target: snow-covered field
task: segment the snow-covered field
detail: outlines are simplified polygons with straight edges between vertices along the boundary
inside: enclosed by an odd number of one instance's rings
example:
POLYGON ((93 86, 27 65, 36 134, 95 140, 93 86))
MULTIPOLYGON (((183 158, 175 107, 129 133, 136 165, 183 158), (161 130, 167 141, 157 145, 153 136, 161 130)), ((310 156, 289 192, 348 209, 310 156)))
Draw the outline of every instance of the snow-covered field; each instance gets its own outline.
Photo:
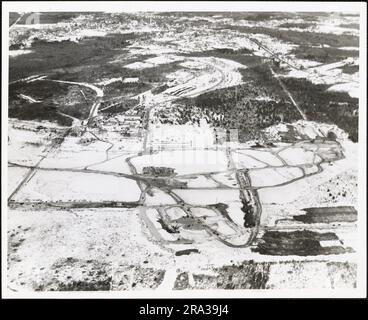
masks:
POLYGON ((107 143, 101 141, 95 140, 91 143, 87 145, 80 143, 81 139, 80 137, 66 137, 65 141, 62 144, 59 148, 42 161, 42 167, 53 168, 83 168, 92 164, 101 162, 106 159, 105 151, 110 145, 107 143))
POLYGON ((268 127, 264 131, 270 140, 278 141, 282 139, 280 134, 285 133, 292 129, 294 133, 295 138, 301 140, 307 138, 309 139, 322 138, 327 136, 329 132, 334 133, 339 140, 344 141, 348 139, 348 134, 337 126, 333 124, 329 124, 321 122, 299 120, 289 124, 282 123, 268 127))
POLYGON ((350 82, 339 84, 332 85, 328 90, 331 91, 343 92, 347 92, 351 97, 355 98, 359 98, 360 94, 360 87, 358 82, 354 81, 355 82, 350 82))
POLYGON ((98 133, 98 136, 87 132, 82 137, 67 136, 59 147, 48 155, 42 162, 42 167, 49 168, 76 168, 81 169, 86 168, 96 170, 107 171, 130 174, 130 169, 125 160, 130 156, 134 155, 135 149, 141 147, 133 139, 126 141, 115 134, 105 135, 98 133))
POLYGON ((288 148, 284 150, 282 150, 279 154, 289 165, 310 164, 317 162, 319 157, 317 155, 317 160, 315 154, 311 151, 306 151, 305 149, 296 147, 294 148, 288 148))
MULTIPOLYGON (((18 129, 13 127, 9 127, 8 134, 8 161, 24 165, 35 165, 47 152, 47 150, 51 144, 51 140, 48 132, 18 129)), ((28 123, 19 122, 19 127, 26 126, 28 127, 28 123)))
POLYGON ((95 170, 112 172, 130 174, 131 172, 129 166, 125 160, 134 154, 124 154, 120 155, 112 156, 109 160, 99 163, 86 166, 89 169, 95 170))
POLYGON ((235 178, 235 173, 219 173, 217 174, 213 174, 211 177, 216 180, 216 181, 229 187, 236 187, 237 185, 236 176, 235 178))
POLYGON ((166 193, 156 188, 151 188, 150 193, 151 194, 147 193, 146 194, 144 205, 148 206, 167 205, 172 205, 176 204, 175 200, 169 195, 166 193))
POLYGON ((323 170, 321 173, 299 180, 287 185, 274 188, 267 188, 259 190, 259 195, 262 203, 265 204, 273 203, 285 205, 298 199, 302 200, 305 203, 310 203, 306 206, 318 206, 321 204, 317 202, 311 203, 307 200, 315 199, 315 195, 319 194, 319 192, 315 191, 317 187, 327 182, 332 178, 344 172, 351 172, 352 170, 356 170, 358 162, 357 153, 357 145, 351 142, 345 142, 343 146, 346 158, 336 161, 331 164, 322 164, 323 170), (306 194, 310 195, 307 197, 303 196, 306 194))
POLYGON ((192 177, 185 179, 177 179, 180 181, 187 182, 188 189, 189 188, 213 188, 217 186, 217 183, 214 181, 205 177, 206 176, 194 176, 196 177, 192 177))
POLYGON ((215 189, 216 190, 201 189, 200 192, 197 190, 175 189, 174 193, 178 194, 185 202, 194 205, 205 205, 222 203, 239 202, 239 190, 215 189))
POLYGON ((282 184, 291 180, 302 176, 303 174, 301 170, 297 168, 263 168, 265 169, 255 171, 251 171, 249 175, 252 181, 252 185, 255 187, 264 187, 282 184))
POLYGON ((244 164, 248 165, 248 162, 251 166, 255 167, 272 166, 281 166, 283 165, 282 161, 270 152, 266 151, 261 151, 257 150, 247 149, 248 150, 243 150, 238 152, 238 154, 234 157, 235 163, 238 159, 239 161, 239 165, 244 164))
POLYGON ((25 178, 30 169, 19 167, 12 167, 8 166, 8 196, 13 192, 22 180, 23 179, 25 178))
POLYGON ((45 171, 39 170, 29 182, 25 184, 21 190, 14 196, 14 201, 49 201, 53 202, 60 201, 86 201, 84 202, 112 201, 131 202, 138 201, 140 196, 140 190, 135 181, 126 178, 100 174, 81 173, 75 172, 49 171, 45 171))

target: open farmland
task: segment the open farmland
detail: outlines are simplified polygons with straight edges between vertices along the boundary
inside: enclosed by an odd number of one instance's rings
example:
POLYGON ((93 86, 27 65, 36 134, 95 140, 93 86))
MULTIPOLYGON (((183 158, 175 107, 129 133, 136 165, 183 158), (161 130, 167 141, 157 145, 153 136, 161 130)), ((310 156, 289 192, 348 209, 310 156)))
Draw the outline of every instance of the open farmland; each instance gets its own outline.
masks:
POLYGON ((359 249, 357 229, 361 214, 358 203, 359 100, 361 91, 359 80, 359 14, 283 12, 166 12, 113 13, 91 12, 41 12, 34 23, 29 23, 30 13, 12 13, 10 17, 8 127, 8 288, 14 292, 37 291, 110 291, 155 290, 159 292, 200 289, 356 289, 359 249))

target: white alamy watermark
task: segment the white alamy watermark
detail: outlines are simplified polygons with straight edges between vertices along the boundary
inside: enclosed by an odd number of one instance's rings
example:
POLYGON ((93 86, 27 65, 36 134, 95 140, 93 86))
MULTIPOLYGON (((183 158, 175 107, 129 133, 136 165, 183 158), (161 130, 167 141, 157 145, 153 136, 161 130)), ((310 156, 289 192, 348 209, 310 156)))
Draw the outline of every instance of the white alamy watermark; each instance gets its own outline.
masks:
POLYGON ((193 130, 188 127, 188 130, 177 130, 174 125, 173 129, 157 128, 147 133, 147 137, 143 147, 145 156, 150 158, 146 162, 153 164, 162 164, 159 166, 176 165, 183 167, 200 165, 202 167, 208 165, 212 167, 208 170, 221 171, 231 162, 236 161, 237 157, 237 152, 230 152, 230 147, 238 142, 238 129, 223 130, 221 135, 212 128, 207 128, 203 129, 199 127, 193 130), (215 169, 218 164, 218 170, 215 169))

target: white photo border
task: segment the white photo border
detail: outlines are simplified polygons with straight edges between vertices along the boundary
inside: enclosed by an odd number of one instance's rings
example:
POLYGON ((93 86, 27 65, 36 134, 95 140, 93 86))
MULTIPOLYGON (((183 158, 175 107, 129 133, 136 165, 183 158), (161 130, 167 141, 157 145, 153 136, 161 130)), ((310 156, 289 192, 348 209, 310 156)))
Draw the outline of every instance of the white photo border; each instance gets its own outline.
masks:
POLYGON ((134 299, 141 298, 155 299, 160 298, 272 298, 365 298, 367 294, 367 259, 366 211, 367 207, 366 198, 366 171, 367 107, 366 84, 367 78, 366 69, 367 54, 366 50, 367 46, 366 38, 367 22, 366 16, 367 8, 366 2, 320 2, 246 1, 147 1, 53 1, 39 2, 35 1, 17 2, 11 2, 3 1, 2 6, 2 124, 2 164, 1 168, 2 178, 2 231, 2 297, 11 299, 18 298, 56 298, 60 299, 71 298, 95 299, 116 298, 134 299), (108 292, 29 292, 17 293, 10 291, 7 287, 7 170, 8 91, 9 67, 8 51, 9 31, 9 12, 48 12, 46 11, 62 12, 82 11, 125 12, 150 11, 241 11, 306 12, 352 12, 360 14, 360 42, 359 55, 360 63, 359 68, 360 76, 359 119, 359 198, 359 212, 358 235, 359 243, 357 289, 331 289, 275 290, 271 289, 263 290, 218 290, 159 291, 151 290, 108 292))

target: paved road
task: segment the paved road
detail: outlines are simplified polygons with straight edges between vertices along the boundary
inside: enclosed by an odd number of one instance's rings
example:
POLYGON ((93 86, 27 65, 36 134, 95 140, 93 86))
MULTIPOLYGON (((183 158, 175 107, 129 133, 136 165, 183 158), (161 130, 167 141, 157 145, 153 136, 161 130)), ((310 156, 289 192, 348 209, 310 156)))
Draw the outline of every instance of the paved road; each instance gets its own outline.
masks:
POLYGON ((34 166, 18 165, 16 163, 16 166, 22 167, 30 169, 26 175, 17 186, 13 192, 12 192, 8 198, 8 203, 10 202, 17 192, 21 189, 23 185, 31 179, 34 175, 42 162, 48 155, 48 154, 54 150, 59 147, 65 137, 69 134, 70 130, 70 128, 69 128, 65 130, 60 139, 53 140, 55 141, 51 143, 51 144, 44 152, 44 154, 40 159, 34 166))

